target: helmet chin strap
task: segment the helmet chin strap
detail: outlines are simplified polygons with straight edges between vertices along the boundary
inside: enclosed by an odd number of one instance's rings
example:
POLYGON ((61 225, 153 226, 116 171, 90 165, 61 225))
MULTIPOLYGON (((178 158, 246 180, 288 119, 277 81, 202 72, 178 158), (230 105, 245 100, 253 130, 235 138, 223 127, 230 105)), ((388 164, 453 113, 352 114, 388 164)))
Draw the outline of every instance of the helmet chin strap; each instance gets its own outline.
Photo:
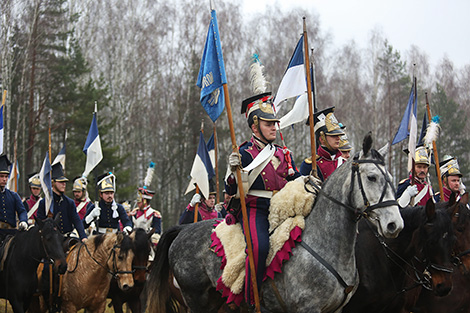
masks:
POLYGON ((260 125, 258 117, 256 115, 253 117, 253 121, 255 125, 257 128, 259 134, 261 138, 257 138, 265 144, 270 144, 275 140, 268 140, 264 135, 260 128, 260 125))
POLYGON ((320 133, 320 137, 323 139, 324 145, 325 146, 332 152, 336 150, 332 148, 328 142, 327 138, 326 137, 326 136, 322 130, 320 133))

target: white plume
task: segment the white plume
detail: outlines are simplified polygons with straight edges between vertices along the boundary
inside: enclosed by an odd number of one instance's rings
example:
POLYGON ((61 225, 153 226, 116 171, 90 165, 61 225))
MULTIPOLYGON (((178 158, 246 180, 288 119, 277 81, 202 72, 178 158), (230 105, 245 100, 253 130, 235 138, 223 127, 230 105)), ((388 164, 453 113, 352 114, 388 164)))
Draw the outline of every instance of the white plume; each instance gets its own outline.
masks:
POLYGON ((150 186, 151 183, 153 178, 155 168, 155 164, 154 162, 150 162, 149 166, 147 170, 146 176, 144 180, 144 186, 150 186))
POLYGON ((255 95, 258 94, 265 93, 267 88, 267 82, 263 73, 264 66, 261 63, 257 54, 254 54, 252 57, 253 62, 250 66, 250 74, 251 84, 252 90, 255 95))
POLYGON ((426 130, 426 134, 424 137, 424 142, 427 147, 432 147, 433 140, 434 141, 436 141, 439 135, 440 129, 440 125, 437 123, 433 121, 427 126, 426 130))

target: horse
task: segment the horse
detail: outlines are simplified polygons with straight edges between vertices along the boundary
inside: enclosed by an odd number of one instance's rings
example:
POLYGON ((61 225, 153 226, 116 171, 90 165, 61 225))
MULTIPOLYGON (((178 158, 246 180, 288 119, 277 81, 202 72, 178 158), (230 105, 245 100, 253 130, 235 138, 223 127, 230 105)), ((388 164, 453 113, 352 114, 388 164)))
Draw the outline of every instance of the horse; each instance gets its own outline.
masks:
POLYGON ((37 218, 35 225, 26 231, 19 231, 6 243, 2 252, 2 263, 0 273, 0 297, 7 299, 10 303, 14 313, 22 313, 27 310, 38 285, 37 269, 42 259, 46 259, 53 264, 59 272, 64 273, 66 269, 66 263, 65 254, 62 245, 63 237, 59 230, 55 221, 49 218, 43 221, 37 218))
POLYGON ((447 312, 452 313, 463 312, 470 312, 470 211, 468 207, 468 193, 465 193, 457 203, 454 195, 451 196, 448 204, 452 213, 452 220, 456 241, 452 252, 454 267, 452 278, 453 284, 453 289, 451 293, 444 297, 437 297, 425 289, 420 295, 414 310, 416 312, 424 312, 428 313, 447 312))
POLYGON ((148 233, 143 228, 138 228, 133 230, 130 236, 132 239, 134 244, 133 249, 134 253, 134 257, 132 265, 133 271, 134 287, 130 288, 130 290, 126 291, 121 290, 115 280, 112 280, 107 297, 113 299, 109 305, 112 305, 115 313, 123 313, 122 307, 124 303, 128 303, 128 306, 133 313, 140 313, 142 309, 140 298, 147 276, 149 257, 152 247, 151 237, 155 230, 148 233))
POLYGON ((366 221, 361 221, 355 250, 360 281, 358 289, 349 302, 343 309, 344 313, 355 312, 397 312, 408 311, 416 302, 417 298, 423 287, 432 291, 436 296, 446 296, 452 288, 451 250, 455 241, 450 215, 452 210, 436 209, 432 199, 429 199, 425 207, 407 207, 400 210, 405 226, 397 238, 393 239, 382 239, 366 221))
MULTIPOLYGON (((371 221, 384 237, 396 237, 403 227, 403 223, 394 194, 391 177, 386 169, 383 155, 386 146, 379 151, 372 149, 372 138, 370 132, 364 139, 362 150, 347 162, 340 166, 324 183, 317 196, 311 212, 306 218, 301 245, 293 248, 290 260, 284 264, 282 273, 276 274, 274 281, 276 292, 271 284, 264 283, 261 287, 264 308, 271 312, 284 312, 283 306, 288 307, 290 312, 339 312, 355 290, 358 283, 354 252, 358 219, 364 217, 371 221)), ((213 229, 214 221, 209 220, 183 226, 175 226, 164 233, 157 247, 156 257, 147 283, 149 312, 166 312, 174 309, 169 288, 169 276, 174 275, 183 296, 185 303, 193 313, 215 313, 225 301, 216 289, 217 280, 221 275, 221 259, 210 250, 211 242, 210 236, 213 229)))
POLYGON ((83 307, 89 312, 105 312, 106 300, 112 277, 117 280, 119 288, 123 290, 128 290, 133 287, 134 283, 133 278, 132 263, 134 256, 132 239, 128 236, 121 233, 111 233, 101 234, 92 236, 84 243, 81 242, 74 246, 67 257, 68 267, 64 275, 61 291, 61 308, 63 313, 76 312, 83 307))

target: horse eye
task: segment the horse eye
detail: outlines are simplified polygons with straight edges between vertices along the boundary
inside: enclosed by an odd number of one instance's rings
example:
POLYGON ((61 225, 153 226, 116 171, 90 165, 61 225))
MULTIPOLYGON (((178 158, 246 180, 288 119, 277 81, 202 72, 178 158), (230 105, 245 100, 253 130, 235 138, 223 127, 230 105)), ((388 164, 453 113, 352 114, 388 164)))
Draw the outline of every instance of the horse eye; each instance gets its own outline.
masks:
POLYGON ((376 177, 374 176, 369 176, 367 177, 369 181, 374 182, 376 182, 376 177))

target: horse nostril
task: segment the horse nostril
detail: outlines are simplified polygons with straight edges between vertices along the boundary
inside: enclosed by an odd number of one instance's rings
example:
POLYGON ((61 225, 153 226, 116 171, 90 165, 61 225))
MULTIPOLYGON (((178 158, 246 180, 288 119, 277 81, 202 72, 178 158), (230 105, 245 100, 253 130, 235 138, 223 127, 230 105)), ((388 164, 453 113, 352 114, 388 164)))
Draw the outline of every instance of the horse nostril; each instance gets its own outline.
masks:
POLYGON ((125 291, 129 290, 129 286, 126 284, 125 283, 122 287, 122 290, 125 291))
POLYGON ((440 297, 441 297, 445 296, 449 294, 452 288, 453 287, 450 287, 445 284, 438 284, 436 287, 436 295, 440 297))
POLYGON ((387 229, 390 233, 394 233, 396 231, 397 227, 395 223, 390 223, 387 225, 387 229))

